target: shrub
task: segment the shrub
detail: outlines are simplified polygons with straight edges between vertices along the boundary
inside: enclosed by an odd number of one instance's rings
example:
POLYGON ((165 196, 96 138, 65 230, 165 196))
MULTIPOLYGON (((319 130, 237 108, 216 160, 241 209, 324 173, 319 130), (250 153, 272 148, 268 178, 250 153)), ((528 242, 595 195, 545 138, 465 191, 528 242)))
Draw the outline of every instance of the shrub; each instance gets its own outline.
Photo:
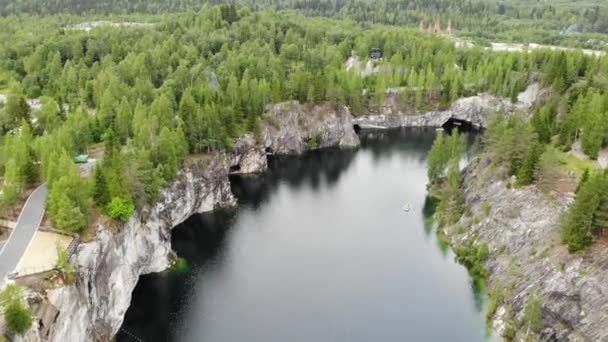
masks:
POLYGON ((534 291, 529 297, 524 311, 523 322, 527 324, 531 330, 535 332, 539 332, 542 327, 542 303, 540 295, 538 291, 534 291))
POLYGON ((453 229, 453 234, 456 235, 460 235, 464 233, 465 231, 465 227, 462 225, 455 225, 453 229))
POLYGON ((506 341, 513 341, 515 338, 515 331, 511 324, 507 324, 505 327, 505 329, 502 336, 505 340, 506 341))
POLYGON ((114 197, 108 206, 107 210, 108 214, 111 218, 120 220, 124 222, 128 221, 132 215, 135 209, 133 202, 129 199, 125 199, 120 197, 114 197))
POLYGON ((23 303, 19 301, 14 301, 6 306, 4 313, 5 318, 7 326, 9 330, 18 334, 22 335, 29 329, 32 324, 32 313, 29 307, 23 303))
POLYGON ((32 313, 30 307, 22 300, 22 291, 20 287, 14 284, 10 284, 5 289, 0 296, 1 301, 4 309, 4 316, 8 330, 21 335, 29 329, 32 323, 32 313))
POLYGON ((69 260, 69 254, 66 249, 59 244, 56 245, 57 255, 56 268, 63 274, 64 278, 67 282, 71 282, 75 280, 76 276, 76 272, 73 266, 69 260))
POLYGON ((477 280, 485 280, 489 273, 484 264, 489 255, 489 248, 487 242, 483 242, 477 246, 473 246, 472 239, 469 239, 464 245, 455 247, 454 250, 457 261, 464 265, 468 270, 472 277, 477 280))
POLYGON ((484 202, 482 205, 482 209, 485 216, 486 217, 488 216, 491 210, 491 208, 488 202, 484 202))
POLYGON ((486 324, 490 325, 498 307, 503 303, 503 291, 502 287, 500 283, 496 283, 492 289, 488 294, 488 301, 486 317, 486 324))
POLYGON ((499 246, 498 250, 498 254, 500 255, 504 253, 506 250, 506 245, 502 244, 504 245, 499 246))
POLYGON ((473 219, 473 224, 476 225, 480 223, 481 221, 481 220, 478 216, 474 216, 473 219))
POLYGON ((320 147, 322 140, 322 138, 320 134, 314 134, 308 142, 308 149, 316 149, 320 147))
POLYGON ((173 265, 170 267, 169 272, 174 275, 182 275, 187 274, 190 270, 190 266, 186 258, 178 257, 175 261, 173 265))

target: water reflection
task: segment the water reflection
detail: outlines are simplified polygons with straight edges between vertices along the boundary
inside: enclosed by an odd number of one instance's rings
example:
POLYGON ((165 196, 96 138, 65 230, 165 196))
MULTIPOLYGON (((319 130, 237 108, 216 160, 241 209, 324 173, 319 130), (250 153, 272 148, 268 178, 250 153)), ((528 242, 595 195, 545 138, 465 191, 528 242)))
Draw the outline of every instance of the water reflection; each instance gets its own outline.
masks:
POLYGON ((280 184, 287 183, 296 189, 309 186, 316 191, 327 188, 332 188, 339 179, 341 174, 348 168, 356 153, 355 149, 336 149, 332 148, 321 151, 307 152, 299 156, 271 156, 268 161, 269 167, 268 171, 262 174, 253 176, 247 175, 243 176, 239 175, 231 176, 232 191, 241 204, 247 204, 257 209, 261 204, 266 202, 276 191, 280 184))
POLYGON ((419 128, 415 129, 407 128, 401 128, 397 129, 393 129, 362 131, 360 134, 361 146, 369 150, 374 157, 374 161, 379 161, 383 158, 389 158, 397 151, 406 153, 409 157, 417 159, 420 163, 424 162, 428 153, 428 149, 433 143, 436 133, 436 129, 432 128, 419 128))
MULTIPOLYGON (((194 216, 172 232, 173 249, 191 265, 192 273, 165 273, 143 276, 136 288, 123 327, 146 341, 358 341, 479 341, 484 339, 483 303, 473 294, 467 271, 453 262, 453 255, 439 244, 432 226, 433 203, 426 196, 426 157, 435 135, 435 130, 415 129, 374 132, 362 135, 361 150, 323 150, 297 157, 271 159, 269 172, 258 177, 231 177, 233 190, 240 203, 239 209, 194 216), (403 212, 403 203, 411 203, 412 211, 403 212)), ((116 340, 127 341, 126 336, 120 333, 116 340)))

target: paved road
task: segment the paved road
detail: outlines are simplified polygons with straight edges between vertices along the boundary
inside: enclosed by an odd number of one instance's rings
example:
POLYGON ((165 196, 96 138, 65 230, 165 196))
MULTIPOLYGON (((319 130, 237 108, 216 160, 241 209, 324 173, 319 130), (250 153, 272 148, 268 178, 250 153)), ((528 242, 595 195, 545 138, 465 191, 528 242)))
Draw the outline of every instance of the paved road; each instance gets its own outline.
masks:
POLYGON ((17 265, 24 254, 34 235, 40 223, 45 210, 46 196, 47 191, 46 184, 43 184, 34 191, 27 200, 14 229, 0 252, 0 282, 2 282, 9 273, 16 269, 17 265))

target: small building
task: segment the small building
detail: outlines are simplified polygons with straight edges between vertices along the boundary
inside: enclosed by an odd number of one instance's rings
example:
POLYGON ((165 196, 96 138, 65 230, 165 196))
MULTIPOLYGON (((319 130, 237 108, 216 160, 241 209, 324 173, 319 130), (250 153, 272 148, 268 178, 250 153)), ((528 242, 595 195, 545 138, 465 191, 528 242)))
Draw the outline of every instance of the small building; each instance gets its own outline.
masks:
POLYGON ((75 157, 73 159, 75 163, 80 164, 87 163, 88 161, 88 155, 84 154, 86 155, 79 155, 75 157))
POLYGON ((369 57, 371 59, 382 59, 383 55, 383 53, 381 49, 379 48, 372 48, 371 50, 370 48, 369 57))

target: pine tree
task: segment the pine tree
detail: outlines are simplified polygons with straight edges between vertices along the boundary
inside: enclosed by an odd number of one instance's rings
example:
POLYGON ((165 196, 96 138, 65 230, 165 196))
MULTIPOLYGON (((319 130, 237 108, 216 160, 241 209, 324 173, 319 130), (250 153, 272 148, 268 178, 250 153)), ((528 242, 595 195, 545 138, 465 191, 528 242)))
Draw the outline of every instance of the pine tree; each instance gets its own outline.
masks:
POLYGON ((119 140, 122 144, 126 143, 127 139, 132 135, 132 130, 131 126, 133 118, 133 112, 129 103, 127 99, 123 97, 120 104, 116 118, 114 127, 119 140))
POLYGON ((173 179, 177 173, 178 168, 179 164, 176 147, 172 132, 165 126, 161 131, 159 138, 159 142, 155 153, 157 164, 162 165, 162 169, 163 177, 165 181, 169 181, 173 179))
POLYGON ((150 108, 150 112, 149 116, 155 119, 158 123, 158 127, 173 127, 175 123, 175 119, 173 110, 171 102, 167 96, 164 94, 154 100, 150 108))
POLYGON ((598 193, 598 187, 600 180, 598 175, 594 175, 586 182, 582 185, 576 197, 575 201, 571 207, 563 223, 561 237, 562 243, 566 244, 570 252, 574 252, 585 249, 590 246, 593 240, 592 232, 594 215, 600 204, 600 196, 598 193))
POLYGON ((570 147, 574 142, 577 137, 583 116, 587 113, 587 107, 588 103, 585 97, 579 94, 571 110, 567 114, 565 118, 561 124, 559 135, 559 145, 563 146, 566 149, 570 149, 570 147))
POLYGON ((567 78, 568 72, 568 67, 566 55, 563 51, 562 53, 555 54, 551 64, 549 74, 547 75, 547 79, 548 83, 552 85, 555 90, 561 93, 568 87, 569 83, 567 78))
POLYGON ((534 129, 538 136, 540 142, 545 144, 549 143, 552 136, 553 136, 554 124, 554 117, 552 108, 553 106, 552 104, 548 104, 535 110, 531 120, 534 129))
POLYGON ((462 215, 464 208, 464 200, 462 192, 462 181, 458 161, 457 159, 452 159, 449 163, 445 184, 444 183, 439 192, 439 204, 437 210, 439 217, 440 224, 452 224, 458 221, 458 220, 462 215))
POLYGON ((588 181, 590 174, 589 170, 590 169, 586 168, 583 173, 575 191, 576 194, 579 194, 578 193, 584 184, 588 181))
POLYGON ((427 172, 429 180, 431 184, 435 183, 440 177, 442 175, 445 168, 445 148, 444 135, 440 132, 435 139, 432 146, 428 156, 427 165, 427 172))
POLYGON ((195 151, 196 139, 196 128, 195 121, 198 108, 194 99, 191 89, 187 89, 184 94, 180 102, 179 109, 179 116, 185 125, 185 132, 186 138, 188 142, 189 150, 193 152, 195 151))
POLYGON ((29 122, 30 118, 30 108, 23 96, 13 95, 9 96, 2 116, 0 118, 0 124, 2 124, 3 134, 17 127, 24 120, 29 122))
POLYGON ((582 134, 581 139, 582 149, 589 157, 593 159, 597 159, 602 143, 602 134, 601 113, 597 112, 592 112, 584 125, 582 134))
POLYGON ((602 120, 604 115, 603 100, 601 96, 598 92, 594 91, 587 96, 589 102, 588 106, 588 110, 585 116, 583 124, 581 140, 582 148, 587 155, 593 159, 597 158, 602 145, 604 132, 603 131, 603 125, 602 120))
POLYGON ((138 152, 133 161, 132 166, 134 168, 134 172, 130 173, 131 177, 128 182, 131 184, 131 192, 133 196, 136 208, 142 208, 146 205, 152 205, 157 201, 158 194, 165 183, 162 177, 160 168, 155 168, 150 159, 150 152, 144 149, 138 152))
POLYGON ((534 143, 530 148, 526 154, 517 175, 517 184, 521 186, 532 184, 535 180, 537 175, 540 158, 544 150, 544 146, 540 143, 534 143))
POLYGON ((600 234, 604 232, 608 227, 608 172, 603 172, 599 177, 599 181, 596 190, 599 194, 600 200, 597 210, 594 212, 592 232, 595 234, 600 234))
POLYGON ((77 232, 83 229, 87 223, 87 219, 80 209, 77 204, 72 201, 66 193, 55 195, 58 196, 54 205, 52 220, 55 226, 59 229, 69 232, 77 232))
POLYGON ((101 207, 105 207, 110 201, 110 195, 109 191, 106 177, 105 172, 103 167, 97 164, 94 171, 94 182, 93 197, 97 205, 101 207))
POLYGON ((2 189, 0 196, 0 210, 4 210, 9 207, 15 203, 21 190, 23 185, 23 181, 18 169, 15 159, 12 158, 8 160, 5 166, 5 171, 3 184, 2 189))
POLYGON ((608 229, 608 197, 604 193, 601 198, 600 203, 597 209, 594 214, 593 219, 593 226, 592 231, 595 233, 602 233, 608 229))
POLYGON ((432 184, 436 183, 438 179, 442 177, 447 167, 451 161, 456 160, 457 163, 466 150, 466 144, 463 134, 462 136, 456 128, 449 137, 445 138, 442 133, 438 134, 429 153, 427 164, 428 166, 427 172, 430 183, 432 184))
POLYGON ((45 132, 49 133, 53 131, 61 125, 61 121, 60 110, 59 106, 56 101, 52 98, 48 97, 42 97, 41 99, 42 105, 41 110, 37 114, 37 123, 38 127, 37 131, 42 133, 45 132))

